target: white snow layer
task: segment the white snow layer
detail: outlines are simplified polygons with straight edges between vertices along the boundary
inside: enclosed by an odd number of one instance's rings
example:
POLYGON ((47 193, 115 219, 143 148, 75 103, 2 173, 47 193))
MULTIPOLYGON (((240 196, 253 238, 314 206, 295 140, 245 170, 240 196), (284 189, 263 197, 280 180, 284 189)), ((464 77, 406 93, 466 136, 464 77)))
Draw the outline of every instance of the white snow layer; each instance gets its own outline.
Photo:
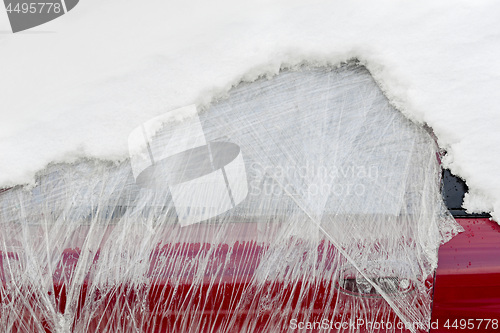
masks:
POLYGON ((497 221, 500 216, 500 177, 496 174, 500 164, 500 61, 500 2, 496 1, 307 1, 163 1, 83 0, 71 11, 56 20, 21 33, 11 34, 6 12, 0 10, 0 187, 34 183, 34 174, 52 162, 70 162, 82 157, 116 160, 128 158, 127 136, 138 125, 169 110, 193 103, 204 107, 242 80, 253 80, 262 75, 276 75, 280 68, 305 64, 334 66, 353 57, 365 64, 391 101, 409 118, 432 127, 442 148, 449 152, 444 162, 454 173, 465 178, 470 189, 464 204, 468 210, 492 212, 497 221))

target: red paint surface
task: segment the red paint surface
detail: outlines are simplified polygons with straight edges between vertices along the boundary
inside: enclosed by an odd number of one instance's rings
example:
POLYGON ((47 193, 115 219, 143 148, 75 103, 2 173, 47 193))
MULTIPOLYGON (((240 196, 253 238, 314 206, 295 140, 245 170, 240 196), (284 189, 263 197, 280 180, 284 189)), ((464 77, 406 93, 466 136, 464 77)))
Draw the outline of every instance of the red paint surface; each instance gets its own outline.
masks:
POLYGON ((456 219, 463 226, 465 231, 440 247, 438 267, 435 281, 432 320, 434 327, 430 332, 473 332, 500 331, 500 227, 497 223, 486 218, 456 219), (486 329, 487 320, 481 323, 481 319, 499 320, 499 326, 495 330, 492 324, 486 329), (452 327, 455 322, 457 327, 452 327))
MULTIPOLYGON (((191 300, 193 309, 202 304, 205 310, 197 319, 225 327, 228 317, 235 319, 235 327, 248 320, 255 321, 255 332, 266 332, 265 322, 277 314, 293 319, 290 309, 310 310, 319 319, 324 312, 324 296, 333 293, 337 296, 335 287, 325 280, 319 280, 286 285, 282 283, 268 283, 260 290, 256 290, 253 296, 259 298, 264 291, 280 300, 266 312, 258 312, 250 307, 239 312, 239 316, 233 317, 235 306, 241 299, 244 290, 249 287, 260 257, 266 249, 251 242, 245 241, 234 247, 232 252, 228 252, 228 245, 220 245, 211 253, 214 270, 207 269, 205 280, 220 274, 220 284, 215 288, 202 283, 193 288, 193 277, 188 275, 181 277, 181 285, 175 290, 170 282, 171 272, 159 263, 167 257, 183 258, 187 260, 200 252, 209 250, 210 244, 173 244, 157 248, 152 256, 149 277, 156 281, 150 290, 133 290, 124 284, 98 295, 108 305, 95 315, 95 319, 90 328, 96 332, 110 324, 131 320, 150 323, 154 321, 158 333, 182 329, 178 327, 179 317, 185 314, 186 299, 191 300), (139 303, 143 299, 147 300, 148 308, 137 318, 116 317, 112 309, 139 303), (216 271, 218 263, 227 262, 223 271, 216 271), (171 311, 165 314, 164 304, 169 304, 171 311), (127 295, 122 298, 115 295, 127 295)), ((466 230, 441 247, 439 253, 439 265, 436 275, 432 318, 433 332, 455 332, 467 330, 471 332, 496 331, 491 321, 486 331, 486 321, 480 319, 500 319, 500 226, 487 219, 457 219, 466 230)), ((64 313, 67 303, 67 291, 62 281, 70 276, 78 261, 80 254, 79 249, 66 249, 54 275, 54 291, 59 311, 64 313)), ((87 300, 88 276, 81 288, 76 308, 77 315, 87 300)), ((385 301, 376 299, 369 302, 372 309, 386 306, 385 301)), ((14 261, 17 253, 0 253, 0 267, 3 267, 3 259, 7 256, 14 261)), ((376 319, 384 322, 388 320, 398 322, 393 313, 389 313, 376 319)), ((19 316, 38 316, 43 322, 43 313, 32 313, 27 310, 19 316)), ((328 247, 327 256, 334 256, 336 251, 331 245, 321 244, 328 247)), ((334 321, 348 321, 351 315, 346 311, 344 318, 336 317, 334 321)), ((9 296, 4 289, 0 295, 0 301, 7 301, 9 296)), ((0 281, 9 279, 1 269, 0 281)), ((99 252, 93 257, 96 263, 99 259, 99 252)), ((32 296, 32 303, 39 302, 32 296)), ((301 320, 300 314, 294 318, 301 320)), ((352 296, 338 295, 343 298, 352 296)), ((30 298, 28 290, 25 295, 30 298)))
MULTIPOLYGON (((231 252, 227 244, 218 245, 214 250, 210 244, 170 244, 157 248, 151 258, 151 266, 148 277, 154 281, 152 289, 138 290, 121 285, 93 296, 94 302, 96 297, 106 305, 96 312, 88 329, 98 331, 128 320, 145 323, 150 328, 143 331, 151 332, 150 323, 154 322, 155 332, 189 331, 189 326, 191 318, 186 321, 184 316, 194 314, 200 307, 204 311, 196 313, 193 325, 197 326, 200 320, 206 323, 207 327, 227 328, 229 324, 232 330, 236 330, 246 322, 254 324, 253 332, 267 332, 275 317, 285 318, 282 322, 288 326, 291 319, 302 321, 306 312, 312 314, 307 321, 319 321, 326 315, 331 318, 333 314, 333 305, 338 296, 340 301, 350 305, 352 296, 339 294, 333 283, 321 278, 287 284, 280 282, 268 282, 259 285, 258 290, 251 284, 260 259, 267 249, 252 242, 244 242, 234 245, 231 252), (172 273, 170 267, 160 264, 169 258, 187 263, 201 252, 210 253, 210 264, 205 272, 204 283, 193 283, 194 277, 188 274, 176 277, 180 283, 175 286, 172 282, 172 273), (256 303, 241 307, 243 295, 256 299, 273 298, 273 305, 265 311, 257 308, 256 303), (115 310, 136 306, 146 299, 147 307, 133 318, 115 310), (331 307, 325 307, 328 298, 334 302, 331 307), (216 270, 222 263, 226 263, 223 270, 216 270), (209 281, 217 281, 215 286, 210 286, 209 281), (165 311, 167 304, 170 311, 165 311)), ((54 294, 59 312, 64 313, 67 309, 67 291, 64 282, 72 276, 81 254, 78 248, 65 250, 54 274, 54 294)), ((371 320, 381 323, 390 321, 394 325, 402 324, 382 298, 374 298, 363 301, 367 309, 378 309, 379 315, 371 320)), ((78 302, 73 305, 77 320, 85 303, 89 301, 87 292, 90 276, 87 276, 80 290, 78 302)), ((29 322, 31 317, 35 316, 42 322, 46 322, 43 311, 32 313, 28 305, 21 315, 29 322)), ((334 247, 323 242, 319 247, 327 247, 327 251, 318 251, 328 257, 328 262, 335 262, 332 258, 338 254, 334 247)), ((345 312, 333 318, 332 322, 348 323, 353 313, 345 312)), ((4 267, 3 261, 7 255, 11 261, 16 260, 18 254, 12 253, 4 254, 0 253, 0 267, 4 267)), ((30 301, 31 305, 38 304, 39 300, 27 290, 25 294, 30 301)), ((2 282, 9 278, 2 268, 0 275, 2 282)), ((93 261, 98 262, 100 253, 96 253, 93 261)), ((0 294, 7 298, 9 293, 4 290, 0 294)), ((46 331, 51 332, 50 325, 46 325, 46 331)), ((363 318, 358 312, 355 318, 363 318)))

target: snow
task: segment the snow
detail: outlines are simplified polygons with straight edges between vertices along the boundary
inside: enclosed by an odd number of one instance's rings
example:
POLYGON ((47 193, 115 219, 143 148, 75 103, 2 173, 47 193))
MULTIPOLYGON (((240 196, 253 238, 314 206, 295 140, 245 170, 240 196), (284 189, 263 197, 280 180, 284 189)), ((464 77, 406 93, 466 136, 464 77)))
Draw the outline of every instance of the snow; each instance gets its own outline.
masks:
POLYGON ((500 3, 493 1, 421 1, 413 3, 402 1, 307 1, 251 1, 153 1, 84 0, 63 17, 27 31, 11 34, 6 14, 0 14, 0 187, 34 183, 34 174, 53 162, 72 162, 83 157, 122 161, 128 157, 128 134, 142 123, 169 110, 194 103, 202 107, 224 96, 230 88, 242 80, 251 81, 262 75, 276 75, 280 68, 306 64, 334 66, 353 57, 365 64, 393 104, 412 120, 432 127, 442 148, 449 152, 443 163, 466 180, 471 192, 465 198, 465 207, 472 211, 490 211, 497 221, 500 216, 500 179, 497 175, 500 161, 500 113, 497 109, 500 104, 500 66, 497 58, 500 53, 500 3))

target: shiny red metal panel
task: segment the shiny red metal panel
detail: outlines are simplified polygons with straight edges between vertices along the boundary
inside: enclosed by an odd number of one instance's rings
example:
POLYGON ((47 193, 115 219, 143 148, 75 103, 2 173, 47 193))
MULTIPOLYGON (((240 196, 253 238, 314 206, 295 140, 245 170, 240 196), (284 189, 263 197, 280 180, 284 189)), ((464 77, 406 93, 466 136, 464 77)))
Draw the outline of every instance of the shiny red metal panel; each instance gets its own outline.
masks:
MULTIPOLYGON (((88 299, 91 276, 87 275, 78 292, 79 298, 70 310, 75 312, 75 326, 86 303, 99 301, 103 305, 89 320, 87 328, 96 331, 111 329, 116 325, 123 327, 127 325, 126 320, 144 324, 143 332, 158 332, 189 331, 189 325, 204 322, 207 332, 212 330, 239 331, 244 327, 255 332, 266 332, 272 329, 286 331, 293 319, 299 324, 306 316, 308 322, 320 322, 325 315, 330 318, 331 325, 342 324, 352 322, 352 317, 363 318, 357 311, 364 311, 359 305, 360 298, 338 293, 338 286, 332 285, 332 280, 322 278, 285 284, 278 281, 270 281, 256 288, 252 283, 258 263, 266 248, 253 242, 242 242, 234 245, 231 252, 227 243, 209 251, 213 245, 205 243, 187 243, 158 246, 157 250, 152 254, 148 278, 154 281, 151 288, 135 289, 123 284, 92 294, 92 300, 88 299), (194 283, 195 277, 188 274, 181 276, 179 284, 173 284, 171 268, 164 263, 170 259, 186 263, 200 251, 210 252, 210 258, 213 268, 220 267, 221 262, 227 262, 222 271, 207 269, 205 278, 219 276, 215 285, 210 284, 210 278, 204 283, 194 283), (124 316, 118 309, 131 308, 144 302, 148 305, 141 312, 131 311, 130 316, 124 316), (269 299, 273 301, 271 306, 264 311, 255 305, 263 299, 269 299), (335 305, 344 304, 340 313, 334 314, 335 305)), ((64 314, 67 309, 67 292, 65 282, 70 280, 78 263, 81 253, 79 249, 65 249, 54 273, 54 291, 59 311, 64 314)), ((372 319, 375 324, 397 327, 405 327, 382 298, 363 298, 363 308, 376 315, 372 319)), ((329 258, 328 262, 335 263, 334 257, 339 255, 332 245, 322 242, 319 249, 326 247, 326 251, 318 251, 329 258)), ((43 313, 29 313, 29 301, 26 305, 25 322, 31 322, 29 318, 38 317, 40 322, 46 322, 43 313)), ((6 253, 0 256, 0 265, 3 257, 8 256, 14 261, 18 255, 14 253, 6 253)), ((38 302, 28 289, 25 294, 34 303, 38 302)), ((359 325, 359 332, 367 332, 366 325, 359 325)), ((8 277, 2 269, 0 276, 4 282, 8 277)), ((95 264, 99 261, 100 252, 96 252, 94 259, 95 264)), ((8 290, 2 290, 1 296, 9 297, 8 290)), ((51 332, 50 325, 43 325, 46 331, 51 332)), ((396 332, 409 332, 403 328, 396 332)), ((34 326, 27 331, 37 331, 34 326)))
POLYGON ((464 227, 465 231, 440 247, 438 267, 435 280, 432 320, 433 326, 431 332, 448 332, 468 330, 472 332, 495 331, 500 330, 500 227, 497 223, 486 218, 461 218, 456 220, 464 227), (487 328, 488 319, 490 320, 487 328))

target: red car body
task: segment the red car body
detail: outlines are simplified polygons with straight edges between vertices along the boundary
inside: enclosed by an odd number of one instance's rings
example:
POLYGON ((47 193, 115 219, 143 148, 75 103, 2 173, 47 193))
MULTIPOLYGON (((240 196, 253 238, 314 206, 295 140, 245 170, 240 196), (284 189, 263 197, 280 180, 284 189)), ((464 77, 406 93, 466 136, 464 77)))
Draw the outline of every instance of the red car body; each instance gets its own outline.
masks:
MULTIPOLYGON (((14 199, 9 208, 16 213, 33 202, 44 203, 30 206, 35 216, 28 220, 21 213, 22 227, 6 213, 0 243, 0 309, 7 309, 4 323, 15 332, 103 331, 184 332, 269 332, 294 331, 409 332, 389 303, 406 315, 420 321, 428 320, 432 293, 431 327, 417 327, 414 331, 450 332, 466 329, 475 332, 498 330, 500 314, 500 225, 483 215, 469 215, 461 207, 463 196, 467 190, 465 184, 444 171, 443 197, 450 211, 465 230, 440 247, 436 274, 425 277, 435 266, 436 244, 414 250, 428 253, 431 258, 413 281, 388 270, 377 270, 369 284, 366 280, 368 273, 358 280, 362 269, 353 258, 348 264, 340 243, 334 245, 326 240, 304 244, 291 233, 281 238, 267 251, 269 243, 280 231, 280 214, 272 211, 265 227, 258 224, 260 209, 236 222, 238 215, 231 215, 225 224, 214 222, 187 224, 181 228, 174 223, 158 223, 162 228, 151 228, 157 221, 151 213, 150 226, 141 222, 143 210, 130 217, 134 224, 118 225, 109 221, 126 213, 129 201, 107 196, 99 206, 92 202, 93 195, 80 196, 79 190, 101 192, 127 192, 129 173, 118 173, 120 187, 113 183, 99 182, 89 185, 96 177, 93 173, 84 178, 77 172, 59 178, 55 176, 45 182, 53 192, 50 199, 35 195, 26 202, 14 199), (61 202, 70 214, 55 218, 60 224, 38 223, 53 213, 52 204, 61 202), (64 183, 74 178, 79 179, 70 195, 50 183, 64 183), (374 290, 386 282, 393 285, 383 297, 374 290), (136 272, 140 272, 131 279, 120 275, 123 271, 136 272), (141 227, 149 237, 134 238, 141 227), (294 265, 272 266, 288 259, 294 265), (105 224, 87 217, 104 216, 105 224), (282 278, 287 273, 299 271, 293 278, 282 278), (258 275, 261 266, 267 275, 263 278, 258 275), (371 319, 371 327, 363 322, 364 318, 371 319), (292 254, 286 259, 284 253, 290 249, 292 254), (128 252, 131 243, 138 249, 128 252), (400 304, 392 300, 402 295, 400 304), (78 205, 89 206, 79 212, 78 205), (306 270, 300 271, 304 262, 308 265, 306 270), (47 242, 36 243, 37 237, 47 242), (418 279, 418 289, 412 284, 418 279)), ((317 90, 329 89, 330 78, 342 80, 351 77, 338 97, 343 107, 346 101, 353 101, 359 110, 375 110, 370 103, 379 103, 383 110, 388 111, 388 102, 366 70, 348 66, 346 71, 340 70, 340 79, 329 70, 312 72, 304 84, 292 89, 295 79, 287 81, 286 74, 280 80, 284 92, 294 91, 301 99, 285 105, 291 110, 301 103, 317 102, 317 90), (303 87, 311 85, 313 93, 302 102, 303 87), (365 104, 362 93, 370 102, 365 104)), ((373 229, 356 226, 367 239, 376 227, 391 238, 391 252, 398 252, 397 263, 398 272, 412 271, 411 263, 422 264, 416 254, 412 263, 403 239, 392 233, 394 224, 385 228, 375 224, 373 229)), ((405 129, 408 125, 392 117, 400 114, 394 109, 387 117, 373 118, 381 127, 380 136, 369 136, 358 141, 347 135, 349 141, 369 142, 364 151, 375 151, 375 137, 381 139, 392 133, 395 142, 405 142, 397 126, 405 129)), ((282 140, 279 122, 296 114, 288 110, 277 118, 271 134, 266 126, 260 128, 272 144, 264 146, 271 156, 282 154, 280 150, 274 151, 275 142, 282 140)), ((380 254, 378 264, 388 266, 382 242, 371 242, 368 248, 353 237, 352 246, 370 262, 369 254, 380 254)), ((258 115, 262 108, 246 102, 258 95, 273 105, 280 94, 265 94, 267 82, 263 83, 261 94, 243 95, 243 102, 258 115)), ((429 161, 436 162, 435 150, 424 144, 414 155, 404 154, 409 159, 425 152, 429 161)), ((439 214, 443 213, 436 174, 432 174, 432 199, 439 204, 439 214)), ((400 201, 405 206, 424 192, 423 188, 412 189, 413 193, 400 201)), ((166 195, 153 195, 158 208, 164 209, 166 195)), ((316 136, 313 130, 317 123, 313 122, 305 128, 306 136, 316 136)), ((348 215, 352 222, 357 222, 360 216, 348 211, 338 219, 348 215)), ((214 140, 222 134, 212 130, 219 121, 210 121, 214 140)), ((150 144, 146 139, 151 166, 155 164, 150 144)), ((424 242, 428 235, 437 233, 437 227, 432 232, 417 234, 424 242)), ((384 197, 378 186, 370 198, 384 197)), ((330 151, 329 141, 321 142, 321 150, 330 151)), ((224 193, 229 193, 228 177, 225 172, 224 193)), ((292 136, 291 152, 301 139, 292 136)), ((220 107, 218 118, 231 108, 220 107)), ((344 118, 339 117, 338 128, 344 127, 344 118)), ((329 128, 331 119, 325 118, 324 128, 329 128)), ((408 174, 412 176, 419 171, 409 168, 408 174)), ((367 214, 381 214, 378 210, 368 210, 367 214)), ((434 162, 432 171, 439 172, 439 166, 434 162)), ((422 213, 419 222, 430 220, 422 213)), ((414 220, 409 217, 406 222, 413 227, 414 220)), ((384 157, 392 156, 391 150, 386 150, 384 157)), ((0 189, 0 204, 3 195, 9 195, 0 189)), ((401 169, 388 170, 390 176, 401 169)), ((367 132, 365 127, 359 127, 359 133, 367 132)), ((365 202, 353 201, 361 208, 365 202)), ((300 125, 287 129, 296 132, 300 125)), ((413 185, 412 178, 407 176, 408 184, 413 185)), ((359 119, 365 119, 366 113, 362 112, 359 119)), ((290 154, 289 162, 298 156, 290 154)), ((318 151, 310 156, 323 156, 318 151)), ((380 189, 388 183, 380 181, 380 189)), ((375 270, 366 265, 364 271, 375 270)), ((44 187, 35 190, 43 193, 44 187)))
POLYGON ((465 329, 474 332, 497 331, 500 326, 495 325, 500 319, 500 226, 488 218, 455 218, 466 230, 439 248, 439 264, 436 274, 434 285, 434 294, 432 316, 433 328, 430 332, 457 332, 465 329))
MULTIPOLYGON (((159 247, 151 259, 150 277, 155 279, 155 287, 140 295, 135 292, 126 293, 127 286, 119 286, 123 292, 100 295, 107 305, 101 313, 97 313, 90 329, 98 331, 120 322, 134 320, 138 322, 148 322, 143 331, 151 331, 151 320, 155 321, 156 332, 169 332, 189 330, 189 322, 180 320, 186 308, 185 299, 191 299, 190 307, 194 309, 203 304, 205 311, 197 319, 205 322, 207 327, 223 328, 229 312, 235 310, 234 306, 251 280, 253 271, 257 267, 259 252, 266 250, 254 243, 242 243, 231 253, 227 253, 228 247, 222 245, 213 252, 213 263, 216 268, 218 262, 230 260, 231 264, 225 266, 227 270, 213 273, 221 275, 221 285, 217 288, 210 288, 208 284, 199 284, 199 288, 192 290, 192 276, 183 277, 184 281, 173 290, 174 286, 169 282, 169 269, 157 270, 158 265, 164 256, 179 256, 188 261, 189 257, 209 248, 209 244, 193 243, 186 247, 181 244, 159 247), (142 318, 117 317, 116 309, 136 302, 138 298, 145 299, 147 305, 142 318), (166 304, 176 310, 166 315, 162 308, 166 304), (128 294, 126 298, 116 297, 116 294, 128 294), (239 271, 235 280, 234 270, 243 269, 239 271)), ((495 222, 487 218, 456 218, 466 230, 442 246, 439 251, 439 265, 433 281, 429 278, 429 283, 434 283, 434 294, 431 327, 431 332, 450 332, 468 329, 475 332, 496 331, 500 317, 500 236, 500 226, 495 222)), ((322 299, 314 296, 317 294, 327 295, 331 289, 338 293, 338 286, 332 286, 318 281, 317 285, 305 286, 297 285, 293 287, 276 284, 270 287, 281 299, 283 305, 287 304, 294 308, 298 306, 310 311, 310 307, 320 312, 322 299), (299 294, 306 292, 305 301, 298 303, 299 294), (306 300, 313 300, 311 304, 306 300)), ((61 313, 66 307, 66 289, 62 275, 70 276, 77 263, 80 253, 78 249, 66 249, 54 277, 54 289, 61 313)), ((254 331, 265 332, 269 318, 278 315, 292 317, 292 313, 286 314, 286 307, 270 308, 268 312, 258 313, 251 309, 241 312, 232 326, 235 330, 249 320, 254 321, 254 331)), ((394 325, 403 325, 393 312, 389 310, 389 315, 381 315, 376 319, 381 323, 390 322, 394 325)), ((79 303, 75 307, 77 312, 89 300, 85 299, 87 282, 80 291, 79 303)), ((387 307, 384 300, 375 298, 369 301, 371 307, 387 307)), ((43 312, 31 313, 26 306, 26 312, 18 315, 25 316, 27 321, 33 316, 43 316, 43 312)), ((4 267, 2 259, 7 256, 15 260, 16 253, 0 253, 0 267, 4 267)), ((350 314, 346 313, 344 317, 333 320, 339 323, 348 321, 350 314)), ((320 246, 330 247, 327 252, 334 256, 334 247, 323 242, 320 246)), ((6 277, 3 268, 0 272, 0 278, 5 282, 6 277)), ((3 289, 1 298, 9 297, 8 291, 3 289)), ((36 299, 28 299, 23 301, 36 303, 36 299)), ((251 233, 252 225, 248 224, 247 231, 251 233)), ((93 260, 99 260, 98 252, 93 260)), ((47 324, 46 331, 52 332, 47 324)), ((295 319, 300 324, 300 317, 295 319)), ((365 330, 360 326, 359 331, 365 330)))

